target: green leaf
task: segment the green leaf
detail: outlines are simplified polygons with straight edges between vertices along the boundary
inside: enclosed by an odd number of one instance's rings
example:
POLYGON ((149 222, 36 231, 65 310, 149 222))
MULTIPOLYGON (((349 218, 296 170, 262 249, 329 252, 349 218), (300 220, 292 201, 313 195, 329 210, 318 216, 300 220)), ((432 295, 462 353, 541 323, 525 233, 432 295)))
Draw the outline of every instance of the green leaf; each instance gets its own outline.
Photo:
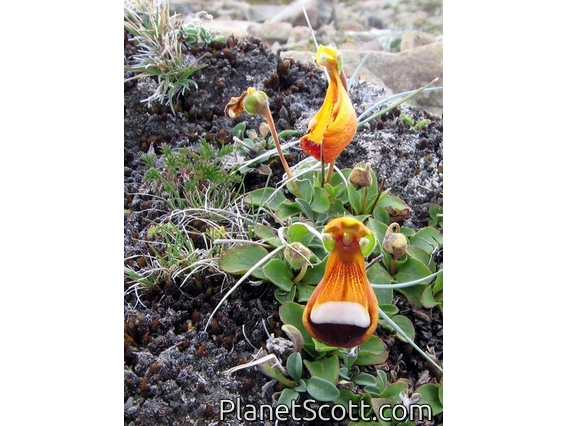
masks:
POLYGON ((325 270, 326 264, 326 260, 325 260, 310 268, 309 267, 301 281, 304 284, 315 286, 320 282, 323 277, 325 270))
POLYGON ((431 255, 421 248, 413 245, 408 245, 406 251, 409 256, 419 260, 430 269, 431 274, 432 273, 436 272, 436 265, 431 256, 431 255))
POLYGON ((392 304, 380 304, 380 307, 384 313, 390 317, 391 317, 397 314, 399 311, 398 307, 392 304))
POLYGON ((243 275, 248 271, 259 261, 268 254, 267 250, 261 246, 248 244, 241 244, 230 249, 221 254, 219 261, 219 267, 225 272, 236 275, 243 275))
POLYGON ((419 247, 426 251, 430 256, 435 248, 442 247, 443 243, 443 238, 441 233, 436 229, 430 226, 418 230, 410 239, 409 244, 419 247))
POLYGON ((333 346, 327 345, 327 344, 319 340, 315 340, 315 348, 317 352, 321 355, 321 353, 331 352, 335 352, 338 348, 339 347, 333 346))
POLYGON ((272 210, 276 210, 280 204, 282 204, 287 198, 279 191, 275 194, 273 199, 266 205, 266 201, 277 189, 270 187, 265 188, 260 188, 252 191, 245 195, 244 200, 247 203, 257 207, 261 206, 265 206, 272 210))
POLYGON ((349 408, 349 401, 351 401, 351 406, 358 406, 361 399, 361 395, 355 393, 348 389, 343 388, 339 390, 340 394, 338 398, 334 402, 343 406, 347 409, 349 408))
POLYGON ((422 294, 420 302, 423 307, 426 308, 432 308, 438 305, 439 303, 434 297, 432 290, 432 287, 428 286, 424 289, 424 290, 423 294, 422 294))
POLYGON ((371 283, 376 284, 391 284, 395 282, 395 280, 381 264, 377 262, 370 267, 367 271, 367 275, 371 283))
POLYGON ((338 378, 339 372, 339 367, 338 358, 336 354, 331 356, 322 358, 318 360, 314 361, 304 360, 304 364, 305 364, 312 377, 318 377, 328 381, 332 383, 336 383, 338 378))
POLYGON ((279 140, 287 137, 295 136, 300 133, 296 130, 292 129, 287 129, 278 133, 279 140))
POLYGON ((274 294, 277 301, 281 304, 282 304, 288 301, 293 301, 295 296, 296 291, 296 287, 294 285, 290 291, 284 291, 278 288, 275 290, 274 294))
POLYGON ((389 426, 394 425, 389 421, 382 420, 380 416, 382 415, 385 418, 392 418, 392 408, 381 409, 381 407, 385 405, 391 408, 394 404, 392 400, 387 398, 380 398, 376 397, 371 399, 371 404, 375 418, 379 419, 381 426, 389 426))
POLYGON ((288 388, 286 388, 282 390, 278 399, 277 405, 285 405, 290 408, 293 401, 297 400, 300 394, 296 391, 292 389, 288 388))
POLYGON ((329 209, 330 205, 330 199, 328 195, 325 190, 320 187, 314 187, 313 190, 314 191, 313 198, 311 203, 311 207, 314 212, 319 213, 324 213, 329 209))
POLYGON ((298 383, 298 386, 295 387, 295 390, 299 392, 305 392, 307 391, 307 387, 306 383, 304 379, 300 379, 298 383))
POLYGON ((285 302, 280 306, 279 310, 279 314, 280 318, 284 324, 290 324, 296 327, 301 333, 304 339, 304 342, 311 342, 312 337, 309 333, 305 328, 302 322, 302 318, 304 307, 296 302, 285 302))
POLYGON ((297 242, 301 243, 307 247, 313 239, 314 235, 310 233, 307 227, 300 223, 294 223, 288 227, 287 231, 288 243, 297 242))
POLYGON ((400 393, 405 394, 407 388, 405 384, 401 383, 394 383, 387 387, 380 395, 381 398, 387 398, 391 400, 397 402, 401 401, 400 393))
POLYGON ((437 293, 441 292, 443 289, 443 272, 440 272, 442 273, 438 274, 434 283, 432 286, 432 290, 434 294, 434 295, 437 299, 438 297, 437 293))
POLYGON ((328 215, 333 216, 343 216, 347 214, 347 213, 344 206, 344 202, 336 198, 330 200, 330 206, 327 212, 328 215))
POLYGON ((280 204, 276 210, 276 215, 279 219, 284 220, 301 212, 301 210, 298 203, 288 200, 280 204))
MULTIPOLYGON (((410 339, 414 340, 415 334, 415 330, 412 323, 406 316, 400 315, 393 315, 395 316, 389 317, 394 323, 400 327, 403 331, 410 339)), ((392 330, 391 326, 383 320, 380 321, 382 327, 388 330, 392 330)), ((398 332, 397 336, 401 341, 406 341, 398 332)))
POLYGON ((319 377, 312 377, 306 381, 308 393, 314 398, 318 401, 325 402, 333 401, 340 396, 340 393, 336 386, 332 383, 319 377))
POLYGON ((382 243, 385 237, 386 232, 388 228, 388 225, 376 219, 370 218, 367 222, 367 226, 375 235, 377 243, 378 253, 382 253, 382 243))
POLYGON ((311 219, 314 217, 312 208, 309 202, 302 198, 296 198, 296 202, 300 210, 304 215, 306 218, 311 219))
POLYGON ((379 387, 381 393, 386 387, 387 383, 387 377, 386 373, 382 370, 377 370, 377 387, 379 387))
POLYGON ((265 225, 260 224, 255 226, 254 231, 255 235, 260 239, 265 241, 273 247, 277 247, 282 244, 280 240, 272 228, 265 225))
POLYGON ((421 394, 422 398, 418 401, 418 405, 426 404, 430 406, 432 410, 432 415, 437 415, 443 411, 443 405, 439 397, 439 390, 438 385, 430 383, 418 387, 414 392, 421 394))
POLYGON ((264 373, 268 376, 279 381, 289 388, 295 386, 295 382, 288 378, 284 376, 280 370, 272 365, 268 362, 261 363, 259 366, 264 373))
POLYGON ((302 369, 303 369, 301 353, 295 352, 288 357, 286 364, 286 369, 289 375, 297 382, 301 379, 302 375, 302 369))
POLYGON ((439 205, 432 205, 429 209, 429 215, 431 219, 429 220, 428 225, 433 226, 438 226, 442 227, 443 221, 443 216, 441 216, 443 213, 443 207, 439 205))
POLYGON ((364 391, 374 397, 378 397, 382 391, 383 389, 376 385, 368 385, 364 387, 364 391))
POLYGON ((423 307, 421 303, 422 295, 427 286, 423 284, 419 284, 411 287, 403 288, 396 290, 404 295, 414 308, 421 308, 423 307))
MULTIPOLYGON (((312 201, 313 197, 313 185, 311 181, 307 179, 296 179, 296 183, 300 191, 301 197, 299 198, 305 199, 308 204, 312 201)), ((288 190, 292 193, 294 193, 293 187, 289 181, 287 185, 288 190)))
POLYGON ((380 221, 380 222, 385 224, 388 226, 390 223, 390 216, 386 209, 384 207, 377 205, 373 211, 372 213, 372 217, 376 220, 380 221))
POLYGON ((376 335, 372 335, 366 342, 359 346, 359 351, 357 359, 354 364, 361 365, 372 365, 379 364, 385 361, 388 357, 388 353, 384 344, 376 335))
POLYGON ((307 302, 309 299, 315 288, 315 287, 311 285, 307 285, 303 283, 298 283, 297 286, 298 293, 298 297, 297 301, 300 302, 307 302))
POLYGON ((266 278, 275 285, 281 289, 285 291, 290 291, 294 285, 293 281, 294 275, 288 264, 279 258, 272 259, 261 268, 266 278))
MULTIPOLYGON (((397 262, 397 269, 398 271, 395 277, 398 283, 403 283, 413 281, 431 275, 431 270, 419 260, 415 258, 409 257, 405 262, 397 262)), ((422 294, 428 283, 427 281, 423 284, 418 284, 414 286, 398 289, 401 293, 405 295, 411 304, 415 307, 422 307, 420 301, 422 294)))
POLYGON ((377 382, 376 378, 372 375, 368 373, 361 373, 352 378, 352 381, 356 384, 360 386, 364 386, 371 385, 376 386, 377 382))
POLYGON ((388 193, 383 193, 380 198, 378 205, 385 208, 388 211, 393 211, 396 215, 400 214, 404 210, 408 210, 410 213, 411 209, 400 197, 392 195, 388 193))
POLYGON ((357 190, 353 185, 349 185, 347 189, 349 203, 352 208, 353 213, 356 215, 362 214, 361 208, 362 200, 361 200, 364 189, 357 190))
MULTIPOLYGON (((432 271, 423 262, 418 259, 412 257, 408 257, 407 261, 397 261, 397 273, 394 277, 398 283, 402 283, 420 279, 420 278, 424 278, 432 274, 432 271)), ((431 280, 423 283, 428 284, 431 280)), ((433 278, 429 279, 432 280, 433 278)))

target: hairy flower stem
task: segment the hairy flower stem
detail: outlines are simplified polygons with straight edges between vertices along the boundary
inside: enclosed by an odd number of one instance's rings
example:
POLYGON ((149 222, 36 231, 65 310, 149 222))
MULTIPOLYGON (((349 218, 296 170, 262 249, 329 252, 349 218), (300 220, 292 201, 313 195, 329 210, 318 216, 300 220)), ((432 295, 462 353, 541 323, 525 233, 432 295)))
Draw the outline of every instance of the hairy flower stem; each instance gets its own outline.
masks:
POLYGON ((301 198, 301 194, 286 160, 283 153, 275 126, 274 121, 269 108, 266 104, 262 109, 262 113, 266 119, 269 126, 270 131, 273 137, 277 151, 288 178, 290 181, 296 196, 296 197, 301 198))
POLYGON ((330 183, 333 173, 335 163, 335 159, 329 163, 329 165, 328 174, 326 179, 326 183, 330 183))
POLYGON ((361 214, 364 214, 365 212, 366 205, 368 194, 368 187, 364 187, 363 198, 362 196, 361 207, 361 214))
POLYGON ((396 261, 394 257, 392 257, 390 262, 389 265, 389 273, 392 277, 393 276, 396 274, 396 261))
POLYGON ((293 279, 293 283, 295 283, 297 284, 304 276, 307 271, 308 267, 308 263, 306 262, 302 267, 300 271, 297 276, 293 279))
POLYGON ((323 188, 325 184, 326 183, 330 183, 333 173, 334 168, 335 160, 330 161, 326 179, 324 181, 325 169, 325 164, 323 160, 323 156, 322 154, 321 167, 321 187, 323 188))

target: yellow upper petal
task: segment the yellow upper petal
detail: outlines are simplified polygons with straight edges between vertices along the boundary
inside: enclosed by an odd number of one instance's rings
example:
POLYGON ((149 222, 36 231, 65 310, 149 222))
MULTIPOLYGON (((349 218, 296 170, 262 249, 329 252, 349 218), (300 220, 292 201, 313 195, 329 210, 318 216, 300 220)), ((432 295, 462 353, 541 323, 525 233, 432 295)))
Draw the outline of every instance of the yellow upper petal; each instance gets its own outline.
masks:
POLYGON ((341 81, 340 75, 341 65, 341 56, 335 49, 325 46, 319 46, 315 63, 325 66, 330 77, 330 81, 323 104, 308 126, 308 133, 301 140, 301 146, 306 154, 311 155, 320 160, 323 152, 323 161, 329 163, 335 159, 351 141, 356 133, 357 125, 357 117, 349 96, 341 81))

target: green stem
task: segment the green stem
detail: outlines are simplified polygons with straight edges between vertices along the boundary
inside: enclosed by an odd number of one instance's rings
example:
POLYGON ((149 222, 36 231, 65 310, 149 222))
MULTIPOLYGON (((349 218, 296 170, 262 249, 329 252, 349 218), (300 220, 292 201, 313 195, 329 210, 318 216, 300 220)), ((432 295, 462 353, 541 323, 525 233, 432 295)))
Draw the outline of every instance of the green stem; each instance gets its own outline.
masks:
POLYGON ((368 187, 364 187, 364 191, 363 196, 361 203, 361 214, 364 214, 365 212, 366 205, 368 193, 368 187))
POLYGON ((293 283, 298 283, 304 276, 307 271, 308 267, 308 262, 305 262, 297 276, 293 279, 293 283))
POLYGON ((396 260, 392 257, 389 264, 389 274, 394 277, 394 276, 396 273, 396 260))

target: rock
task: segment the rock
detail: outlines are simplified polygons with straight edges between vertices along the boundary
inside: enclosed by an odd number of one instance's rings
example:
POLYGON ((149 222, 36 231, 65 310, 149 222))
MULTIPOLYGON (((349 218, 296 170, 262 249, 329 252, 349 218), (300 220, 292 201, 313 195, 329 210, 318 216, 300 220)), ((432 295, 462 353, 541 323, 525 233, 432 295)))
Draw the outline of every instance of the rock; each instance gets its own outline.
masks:
POLYGON ((271 43, 277 42, 282 43, 286 43, 290 37, 292 33, 293 28, 291 23, 287 22, 281 22, 276 25, 268 21, 256 28, 251 28, 251 33, 266 42, 271 43))
POLYGON ((235 35, 235 36, 244 37, 248 34, 256 33, 261 24, 249 21, 237 20, 214 19, 212 20, 203 21, 202 26, 216 34, 220 34, 224 36, 235 35))
MULTIPOLYGON (((303 5, 309 18, 311 24, 314 29, 316 29, 332 21, 336 0, 304 0, 303 5)), ((300 0, 295 0, 267 21, 271 23, 288 22, 295 26, 298 25, 305 25, 306 21, 302 4, 300 0)))
MULTIPOLYGON (((415 90, 437 78, 436 86, 443 86, 443 42, 440 41, 402 51, 398 53, 380 52, 370 51, 365 66, 383 80, 388 89, 394 93, 398 93, 410 90, 415 90)), ((412 99, 411 103, 420 106, 441 108, 443 104, 443 90, 438 90, 420 94, 412 99)))
POLYGON ((403 51, 407 50, 432 43, 436 41, 435 37, 431 35, 418 30, 405 30, 403 33, 400 45, 400 50, 403 51))

